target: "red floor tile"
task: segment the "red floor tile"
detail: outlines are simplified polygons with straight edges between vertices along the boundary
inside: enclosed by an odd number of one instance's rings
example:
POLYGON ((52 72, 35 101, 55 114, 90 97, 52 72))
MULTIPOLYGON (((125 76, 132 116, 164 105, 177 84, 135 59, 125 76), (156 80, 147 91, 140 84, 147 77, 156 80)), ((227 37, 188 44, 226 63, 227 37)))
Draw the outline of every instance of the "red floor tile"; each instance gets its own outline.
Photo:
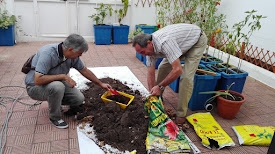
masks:
POLYGON ((56 141, 52 141, 51 144, 51 152, 67 151, 69 150, 69 140, 58 140, 56 141))
POLYGON ((52 141, 51 135, 52 137, 52 132, 41 132, 39 133, 35 133, 34 135, 34 139, 33 143, 35 143, 48 142, 52 141))
POLYGON ((32 144, 32 149, 31 153, 33 154, 42 153, 49 153, 51 150, 51 142, 45 142, 41 143, 36 143, 32 144))

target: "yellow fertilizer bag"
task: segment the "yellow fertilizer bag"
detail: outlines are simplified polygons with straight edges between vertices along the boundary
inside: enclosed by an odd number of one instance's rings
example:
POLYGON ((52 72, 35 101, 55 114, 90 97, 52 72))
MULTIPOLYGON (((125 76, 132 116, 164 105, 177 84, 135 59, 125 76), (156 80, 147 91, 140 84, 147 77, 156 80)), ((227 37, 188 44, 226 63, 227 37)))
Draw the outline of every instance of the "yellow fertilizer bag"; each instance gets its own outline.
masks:
POLYGON ((202 144, 206 147, 210 149, 214 146, 219 150, 220 149, 226 146, 233 146, 235 145, 233 141, 229 136, 221 127, 215 120, 212 115, 208 112, 209 113, 196 113, 191 115, 187 117, 188 122, 192 124, 196 133, 202 140, 202 144))
POLYGON ((184 134, 177 126, 168 116, 165 112, 164 109, 162 102, 157 96, 149 96, 148 98, 147 96, 145 103, 144 108, 146 112, 149 116, 149 127, 146 140, 146 149, 148 153, 149 154, 157 153, 166 154, 189 154, 191 151, 191 149, 188 141, 184 134))
POLYGON ((241 145, 251 145, 264 146, 268 146, 270 145, 274 134, 275 128, 275 127, 269 126, 263 127, 255 125, 241 125, 239 126, 233 126, 232 128, 236 134, 238 138, 240 146, 241 145))

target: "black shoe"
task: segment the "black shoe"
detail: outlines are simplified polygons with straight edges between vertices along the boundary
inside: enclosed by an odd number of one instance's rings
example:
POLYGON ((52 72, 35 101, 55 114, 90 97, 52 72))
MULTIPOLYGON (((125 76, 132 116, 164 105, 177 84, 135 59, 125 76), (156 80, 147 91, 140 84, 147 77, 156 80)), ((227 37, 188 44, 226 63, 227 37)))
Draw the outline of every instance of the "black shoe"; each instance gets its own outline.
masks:
POLYGON ((62 119, 58 120, 54 120, 50 119, 51 122, 58 128, 63 128, 63 129, 68 127, 68 124, 63 120, 62 119))

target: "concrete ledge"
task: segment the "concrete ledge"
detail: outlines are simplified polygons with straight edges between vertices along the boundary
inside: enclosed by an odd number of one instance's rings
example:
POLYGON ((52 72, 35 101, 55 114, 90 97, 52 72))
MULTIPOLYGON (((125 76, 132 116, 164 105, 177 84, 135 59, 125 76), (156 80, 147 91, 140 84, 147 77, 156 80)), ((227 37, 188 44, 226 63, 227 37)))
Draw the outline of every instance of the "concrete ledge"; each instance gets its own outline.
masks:
MULTIPOLYGON (((245 71, 249 73, 249 76, 270 87, 274 89, 275 89, 275 74, 265 69, 248 62, 244 60, 240 60, 242 61, 241 66, 240 68, 245 71)), ((214 56, 218 58, 224 60, 222 61, 227 62, 227 57, 228 59, 229 54, 223 52, 219 50, 212 47, 209 47, 208 54, 212 56, 214 52, 214 56)), ((234 56, 230 55, 229 63, 235 66, 238 66, 239 60, 239 58, 234 56)))

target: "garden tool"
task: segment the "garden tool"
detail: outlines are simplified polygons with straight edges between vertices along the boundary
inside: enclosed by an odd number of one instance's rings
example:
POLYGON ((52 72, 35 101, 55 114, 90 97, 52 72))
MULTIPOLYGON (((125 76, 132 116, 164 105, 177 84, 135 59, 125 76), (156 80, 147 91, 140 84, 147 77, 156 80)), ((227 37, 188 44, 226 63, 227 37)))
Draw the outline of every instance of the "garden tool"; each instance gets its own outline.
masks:
POLYGON ((121 94, 117 92, 117 91, 113 89, 109 90, 111 91, 112 95, 119 95, 121 94))
POLYGON ((197 69, 197 72, 202 73, 209 75, 217 76, 216 75, 216 73, 214 72, 209 71, 200 69, 197 69))
MULTIPOLYGON (((204 73, 204 74, 216 76, 216 73, 214 72, 209 71, 200 69, 195 70, 200 73, 204 73)), ((185 64, 182 64, 182 68, 184 65, 185 64)))

